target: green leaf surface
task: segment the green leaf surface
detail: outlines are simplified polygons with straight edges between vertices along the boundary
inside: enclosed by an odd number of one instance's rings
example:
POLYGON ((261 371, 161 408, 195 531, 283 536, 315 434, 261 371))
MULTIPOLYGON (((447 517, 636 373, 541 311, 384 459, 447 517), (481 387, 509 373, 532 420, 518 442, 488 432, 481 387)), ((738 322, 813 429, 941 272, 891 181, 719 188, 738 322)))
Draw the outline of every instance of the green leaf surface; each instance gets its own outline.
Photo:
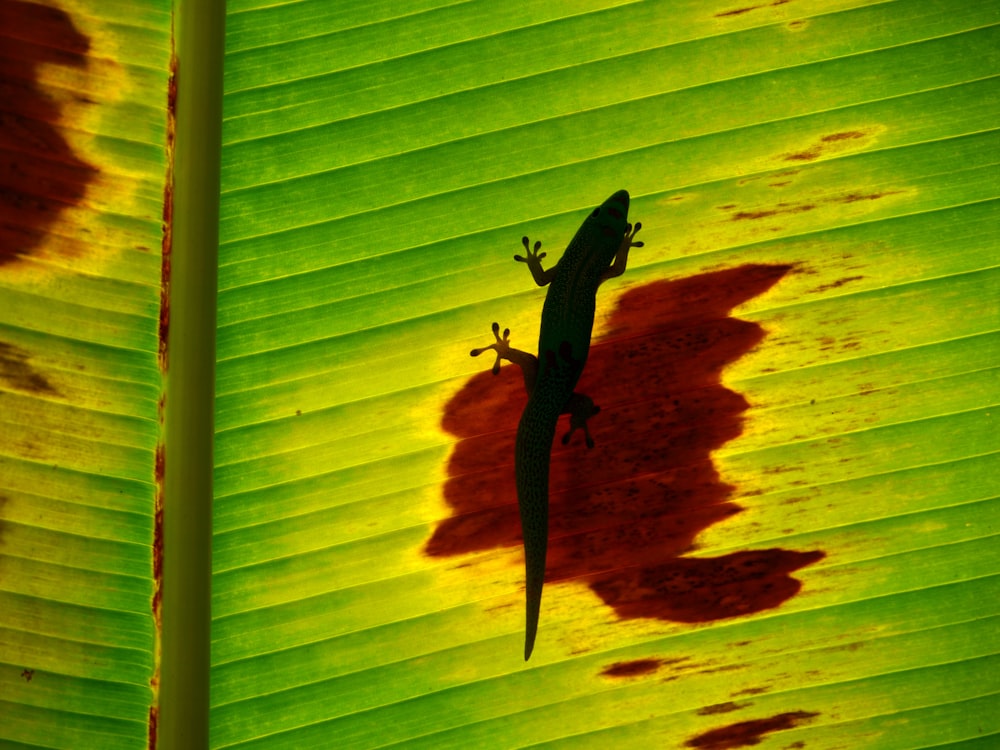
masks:
MULTIPOLYGON (((969 0, 593 0, 298 2, 228 1, 226 11, 215 378, 209 746, 216 748, 822 748, 986 750, 1000 738, 998 583, 1000 287, 997 232, 1000 189, 1000 5, 969 0), (591 208, 620 187, 631 192, 630 220, 644 225, 624 276, 600 288, 592 351, 580 387, 603 408, 590 422, 597 445, 588 452, 579 438, 553 449, 549 567, 536 652, 523 662, 524 591, 511 447, 525 392, 517 368, 468 357, 498 320, 516 346, 533 351, 544 294, 513 258, 524 235, 541 241, 550 267, 591 208)), ((84 59, 35 67, 39 97, 1 146, 22 164, 39 155, 31 130, 64 138, 88 181, 78 202, 64 198, 38 245, 0 253, 0 747, 135 747, 150 743, 160 703, 154 538, 162 458, 191 450, 164 438, 160 410, 177 404, 161 374, 161 272, 171 31, 195 6, 74 1, 44 22, 84 59)), ((32 219, 38 189, 4 185, 2 242, 32 219)), ((175 277, 171 304, 201 297, 175 277)))
POLYGON ((147 746, 156 691, 153 547, 156 493, 155 476, 161 379, 158 363, 163 202, 171 14, 163 3, 46 6, 10 1, 0 3, 0 77, 3 81, 0 228, 0 743, 3 747, 130 748, 147 746))
MULTIPOLYGON (((739 747, 756 744, 903 748, 963 744, 997 735, 996 625, 997 321, 997 9, 983 4, 946 2, 717 4, 648 2, 617 5, 520 3, 499 13, 485 3, 336 12, 319 3, 234 10, 228 32, 223 161, 218 352, 213 741, 219 747, 739 747), (522 560, 515 545, 480 541, 466 553, 428 555, 461 527, 448 487, 479 487, 486 492, 467 524, 490 503, 512 503, 509 460, 487 446, 508 443, 516 419, 489 402, 455 401, 484 365, 465 354, 488 341, 490 320, 511 328, 515 345, 531 346, 543 297, 510 259, 522 234, 543 239, 552 262, 589 207, 619 187, 629 188, 647 247, 633 252, 626 277, 600 296, 596 340, 614 342, 614 311, 628 291, 753 264, 791 269, 769 291, 739 300, 732 317, 760 327, 761 341, 727 363, 720 382, 748 403, 737 432, 709 455, 738 513, 705 529, 680 559, 709 560, 776 548, 823 555, 793 575, 802 590, 759 612, 694 624, 653 617, 622 618, 582 578, 548 584, 537 655, 520 663, 522 560), (464 439, 488 453, 474 475, 452 476, 464 439), (509 493, 487 488, 502 475, 509 493)), ((585 475, 595 462, 628 461, 629 436, 612 432, 610 444, 562 458, 585 475)), ((629 404, 628 381, 604 385, 603 420, 629 404)), ((518 394, 514 375, 496 386, 518 394)))

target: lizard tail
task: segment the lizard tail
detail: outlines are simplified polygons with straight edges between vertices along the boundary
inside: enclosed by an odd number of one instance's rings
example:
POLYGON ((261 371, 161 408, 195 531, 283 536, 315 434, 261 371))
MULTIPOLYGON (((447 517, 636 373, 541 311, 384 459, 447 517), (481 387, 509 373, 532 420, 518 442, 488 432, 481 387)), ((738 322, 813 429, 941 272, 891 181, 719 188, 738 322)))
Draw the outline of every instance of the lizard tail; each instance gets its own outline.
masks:
POLYGON ((536 637, 546 565, 548 533, 548 489, 550 453, 558 415, 541 414, 539 409, 529 401, 519 424, 515 446, 516 480, 524 546, 526 583, 526 626, 524 656, 525 662, 530 658, 536 637))

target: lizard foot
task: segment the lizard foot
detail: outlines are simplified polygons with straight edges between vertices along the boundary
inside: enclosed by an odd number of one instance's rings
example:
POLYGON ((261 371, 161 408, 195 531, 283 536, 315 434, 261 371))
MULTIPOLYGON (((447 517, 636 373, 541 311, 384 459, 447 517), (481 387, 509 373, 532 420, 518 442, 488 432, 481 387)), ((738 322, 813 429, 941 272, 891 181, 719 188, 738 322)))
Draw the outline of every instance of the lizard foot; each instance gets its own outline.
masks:
POLYGON ((637 222, 634 226, 630 224, 626 224, 626 232, 623 240, 623 244, 627 243, 629 247, 643 247, 645 243, 641 241, 635 242, 634 238, 642 226, 641 222, 637 222))
POLYGON ((537 285, 544 286, 553 280, 555 272, 555 267, 548 269, 548 271, 544 270, 541 261, 548 255, 544 252, 539 252, 541 245, 541 241, 536 241, 532 247, 527 236, 522 236, 522 243, 527 254, 523 256, 519 254, 514 255, 515 261, 524 263, 527 265, 532 276, 537 285))
POLYGON ((590 417, 600 412, 600 407, 596 405, 590 397, 577 393, 573 393, 567 406, 567 410, 570 415, 570 429, 562 436, 562 444, 567 446, 573 433, 578 429, 583 430, 588 449, 593 448, 595 444, 589 432, 587 421, 590 417))
POLYGON ((495 322, 492 325, 492 331, 496 340, 493 344, 480 348, 475 348, 470 351, 470 356, 477 357, 484 352, 488 350, 494 350, 496 353, 496 359, 491 372, 496 376, 499 372, 502 359, 510 359, 510 350, 509 341, 510 329, 504 329, 502 339, 500 335, 499 323, 495 322))
POLYGON ((529 267, 536 263, 541 269, 540 262, 546 255, 546 253, 538 253, 541 246, 541 241, 536 241, 533 248, 531 247, 527 236, 522 236, 522 243, 526 250, 527 256, 515 255, 514 259, 519 262, 523 262, 528 263, 529 267))

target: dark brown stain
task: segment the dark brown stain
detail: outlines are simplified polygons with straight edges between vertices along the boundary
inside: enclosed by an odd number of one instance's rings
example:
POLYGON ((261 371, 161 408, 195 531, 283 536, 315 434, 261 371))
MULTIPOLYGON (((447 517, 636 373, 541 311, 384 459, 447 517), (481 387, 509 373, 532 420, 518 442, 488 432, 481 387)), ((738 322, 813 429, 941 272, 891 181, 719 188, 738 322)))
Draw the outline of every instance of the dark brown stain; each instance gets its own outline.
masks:
POLYGON ((171 73, 168 84, 167 119, 166 136, 167 170, 165 177, 162 220, 160 305, 158 327, 158 362, 161 372, 166 373, 168 369, 168 352, 170 308, 171 255, 172 251, 172 219, 174 204, 173 168, 176 130, 176 117, 178 62, 176 54, 172 54, 170 64, 171 73))
POLYGON ((34 669, 30 669, 24 668, 20 676, 25 679, 26 682, 31 682, 32 678, 34 677, 35 671, 34 669))
POLYGON ((808 720, 820 715, 816 712, 798 711, 784 713, 768 718, 741 722, 717 728, 696 736, 686 741, 684 746, 704 750, 728 750, 757 745, 762 741, 764 735, 793 728, 808 720))
MULTIPOLYGON (((589 451, 576 440, 566 447, 557 439, 552 452, 550 484, 550 534, 547 583, 582 579, 621 618, 648 618, 693 623, 740 616, 776 607, 798 592, 800 585, 789 573, 823 558, 824 553, 772 549, 736 552, 714 558, 686 557, 699 533, 742 510, 729 499, 735 487, 721 481, 710 453, 741 434, 747 400, 720 384, 721 371, 760 343, 766 334, 760 325, 728 316, 734 307, 767 291, 792 269, 792 265, 745 265, 637 287, 623 294, 611 316, 607 336, 594 343, 579 389, 602 407, 590 426, 597 446, 589 451)), ((454 514, 439 524, 424 548, 429 557, 453 556, 490 548, 521 546, 513 462, 515 430, 526 399, 518 367, 504 366, 497 377, 486 371, 472 377, 445 407, 442 428, 460 438, 449 461, 444 496, 454 514)), ((518 341, 514 332, 514 344, 528 348, 534 342, 518 341)))
POLYGON ((58 129, 67 124, 60 108, 38 85, 37 68, 43 64, 55 64, 78 68, 86 68, 90 39, 77 30, 68 14, 57 8, 16 0, 0 0, 0 108, 0 267, 30 253, 39 245, 52 224, 65 209, 82 203, 87 187, 97 176, 97 169, 76 155, 58 129))
POLYGON ((664 659, 652 658, 648 658, 629 661, 616 662, 603 668, 601 672, 602 676, 617 678, 637 676, 654 673, 660 669, 665 663, 664 659))
POLYGON ((27 351, 13 344, 0 341, 0 380, 15 390, 32 393, 57 394, 57 390, 50 384, 46 378, 31 365, 31 356, 27 351))
POLYGON ((753 705, 750 703, 739 704, 732 702, 726 702, 702 707, 696 713, 699 715, 711 715, 727 713, 743 709, 753 705))

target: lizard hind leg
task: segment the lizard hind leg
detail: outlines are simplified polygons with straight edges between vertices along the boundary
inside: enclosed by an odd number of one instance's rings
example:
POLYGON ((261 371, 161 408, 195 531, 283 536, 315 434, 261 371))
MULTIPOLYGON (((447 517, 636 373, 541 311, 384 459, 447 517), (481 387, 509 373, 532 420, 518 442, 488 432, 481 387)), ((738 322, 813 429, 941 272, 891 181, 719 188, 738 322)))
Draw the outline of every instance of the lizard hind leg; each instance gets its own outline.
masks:
POLYGON ((570 415, 570 429, 562 436, 562 444, 567 445, 576 429, 582 429, 588 449, 593 448, 595 444, 589 432, 587 421, 590 417, 600 412, 600 407, 595 404, 591 398, 583 394, 574 392, 571 396, 564 411, 570 415))

